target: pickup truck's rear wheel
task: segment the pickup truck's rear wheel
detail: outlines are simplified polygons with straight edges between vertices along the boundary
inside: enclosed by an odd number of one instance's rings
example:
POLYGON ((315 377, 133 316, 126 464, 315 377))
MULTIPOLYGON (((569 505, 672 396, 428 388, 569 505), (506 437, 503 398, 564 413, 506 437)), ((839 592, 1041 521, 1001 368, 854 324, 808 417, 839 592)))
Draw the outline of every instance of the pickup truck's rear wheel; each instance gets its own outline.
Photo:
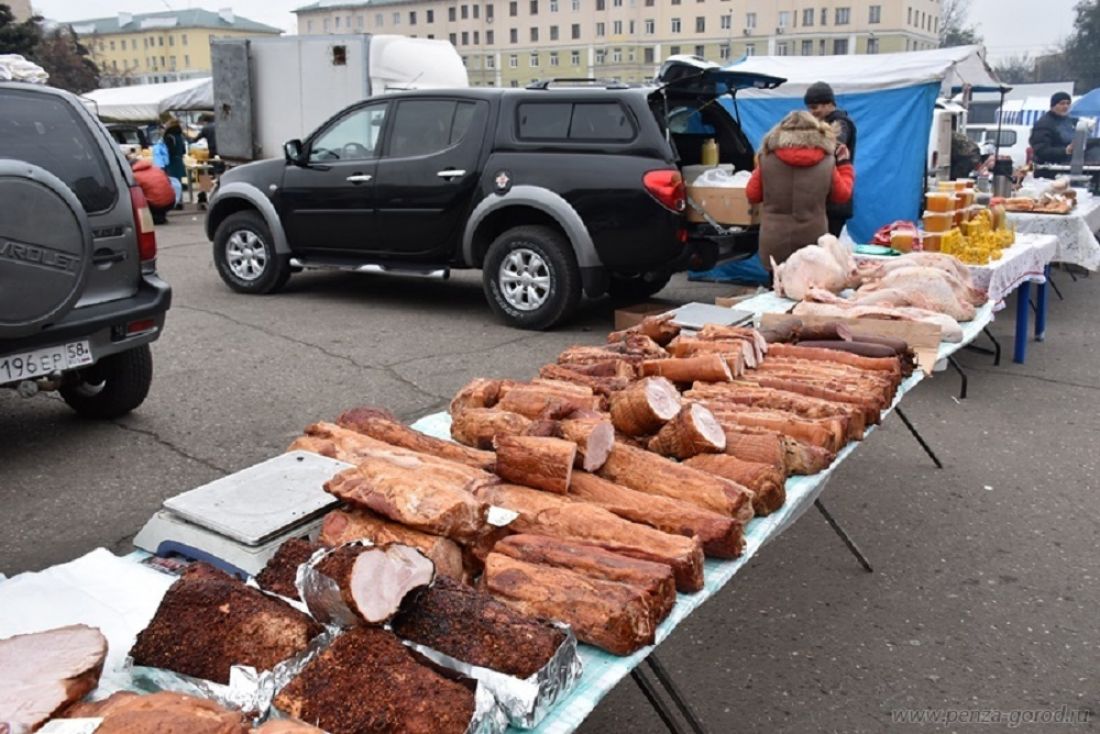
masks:
POLYGON ((127 414, 142 404, 148 393, 153 375, 151 351, 147 344, 109 356, 78 372, 75 381, 62 385, 59 391, 66 403, 82 417, 97 419, 112 419, 127 414))
POLYGON ((490 246, 483 265, 483 285, 488 302, 493 311, 510 325, 526 329, 539 330, 551 328, 571 316, 580 301, 582 288, 579 268, 569 243, 561 233, 549 227, 538 225, 513 227, 500 235, 490 246))
POLYGON ((213 246, 213 258, 220 277, 232 290, 243 293, 261 294, 274 293, 281 289, 289 279, 291 271, 288 256, 277 253, 270 230, 261 215, 254 211, 241 211, 228 216, 216 229, 213 246))
POLYGON ((657 271, 630 276, 619 274, 611 274, 607 291, 613 300, 627 302, 636 302, 654 295, 664 289, 671 279, 671 273, 664 271, 657 271))

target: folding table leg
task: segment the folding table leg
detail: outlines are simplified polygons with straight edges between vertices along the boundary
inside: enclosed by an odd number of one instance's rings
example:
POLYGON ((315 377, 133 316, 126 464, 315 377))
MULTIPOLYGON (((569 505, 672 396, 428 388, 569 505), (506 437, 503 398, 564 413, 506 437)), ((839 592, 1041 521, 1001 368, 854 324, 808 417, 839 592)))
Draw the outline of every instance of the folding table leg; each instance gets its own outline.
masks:
POLYGON ((645 661, 667 693, 691 729, 696 734, 706 734, 705 727, 684 699, 678 688, 655 654, 650 654, 645 661))
POLYGON ((1013 362, 1020 364, 1025 363, 1028 335, 1028 328, 1030 293, 1030 282, 1024 282, 1018 287, 1017 294, 1016 325, 1013 362))
POLYGON ((658 690, 639 669, 636 668, 630 672, 632 677, 645 697, 671 734, 684 734, 673 713, 661 699, 658 690))
POLYGON ((933 461, 937 468, 943 469, 943 465, 936 455, 928 445, 920 434, 909 420, 899 405, 894 411, 903 422, 908 429, 915 438, 926 453, 933 461))
POLYGON ((1047 278, 1050 285, 1054 291, 1059 300, 1065 300, 1061 292, 1049 271, 1049 265, 1047 278))
POLYGON ((1037 306, 1035 324, 1035 337, 1036 341, 1044 341, 1045 337, 1046 320, 1047 312, 1047 282, 1049 282, 1050 272, 1049 263, 1045 268, 1046 282, 1037 285, 1036 289, 1037 293, 1036 296, 1037 306))
POLYGON ((959 397, 960 400, 965 400, 967 396, 967 391, 968 379, 967 375, 960 365, 953 356, 948 356, 948 362, 960 376, 961 380, 961 385, 959 397))
POLYGON ((994 335, 990 332, 988 327, 986 327, 982 330, 994 345, 994 366, 999 366, 1001 358, 1001 345, 994 335))
POLYGON ((869 573, 873 573, 873 569, 867 559, 862 553, 851 538, 827 510, 820 499, 816 499, 814 503, 832 529, 838 534, 849 550, 856 558, 864 569, 869 573))

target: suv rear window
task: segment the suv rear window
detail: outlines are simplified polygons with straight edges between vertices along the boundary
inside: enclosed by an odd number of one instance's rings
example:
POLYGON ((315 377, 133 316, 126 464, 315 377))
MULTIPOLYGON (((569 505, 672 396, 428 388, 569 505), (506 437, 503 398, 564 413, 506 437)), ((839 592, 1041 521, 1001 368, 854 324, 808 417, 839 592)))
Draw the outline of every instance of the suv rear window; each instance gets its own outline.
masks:
POLYGON ((586 102, 572 103, 526 103, 518 106, 517 137, 521 140, 631 141, 636 136, 636 129, 626 109, 617 102, 590 103, 586 102))
POLYGON ((59 178, 71 188, 87 212, 101 211, 111 206, 116 199, 117 189, 99 145, 85 122, 67 102, 52 95, 10 90, 5 90, 0 93, 0 158, 10 158, 29 162, 42 167, 59 178))

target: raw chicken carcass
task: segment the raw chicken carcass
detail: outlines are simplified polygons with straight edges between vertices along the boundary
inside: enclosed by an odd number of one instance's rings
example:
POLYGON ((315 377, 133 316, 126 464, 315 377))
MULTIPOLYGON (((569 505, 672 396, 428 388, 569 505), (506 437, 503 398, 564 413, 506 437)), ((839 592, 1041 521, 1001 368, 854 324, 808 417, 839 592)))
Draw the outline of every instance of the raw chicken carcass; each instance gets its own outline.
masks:
POLYGON ((882 279, 863 285, 856 293, 852 300, 870 305, 897 306, 911 306, 946 314, 960 321, 970 321, 975 317, 977 296, 954 276, 941 269, 925 266, 914 266, 895 269, 885 275, 882 279))
POLYGON ((850 249, 832 235, 823 235, 816 245, 809 245, 798 250, 781 265, 772 264, 774 275, 774 288, 777 295, 801 301, 811 287, 818 287, 836 293, 860 283, 857 269, 850 249))
POLYGON ((974 286, 969 269, 953 256, 935 252, 918 252, 907 254, 885 262, 875 263, 862 262, 859 267, 859 274, 864 282, 877 281, 898 270, 916 267, 934 268, 944 272, 946 278, 962 299, 976 306, 983 305, 989 297, 986 292, 974 286))

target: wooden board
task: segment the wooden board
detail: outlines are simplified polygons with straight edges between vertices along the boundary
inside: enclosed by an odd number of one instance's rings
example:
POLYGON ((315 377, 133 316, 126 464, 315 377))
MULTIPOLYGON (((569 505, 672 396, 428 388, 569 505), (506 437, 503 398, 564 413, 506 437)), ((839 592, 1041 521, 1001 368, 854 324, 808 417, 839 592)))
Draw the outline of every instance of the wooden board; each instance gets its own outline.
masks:
POLYGON ((937 361, 941 339, 941 330, 939 326, 923 322, 900 320, 840 318, 832 317, 768 313, 761 316, 761 328, 781 328, 795 320, 808 325, 816 325, 839 322, 848 325, 854 335, 883 336, 905 340, 916 355, 919 367, 930 376, 937 361))

